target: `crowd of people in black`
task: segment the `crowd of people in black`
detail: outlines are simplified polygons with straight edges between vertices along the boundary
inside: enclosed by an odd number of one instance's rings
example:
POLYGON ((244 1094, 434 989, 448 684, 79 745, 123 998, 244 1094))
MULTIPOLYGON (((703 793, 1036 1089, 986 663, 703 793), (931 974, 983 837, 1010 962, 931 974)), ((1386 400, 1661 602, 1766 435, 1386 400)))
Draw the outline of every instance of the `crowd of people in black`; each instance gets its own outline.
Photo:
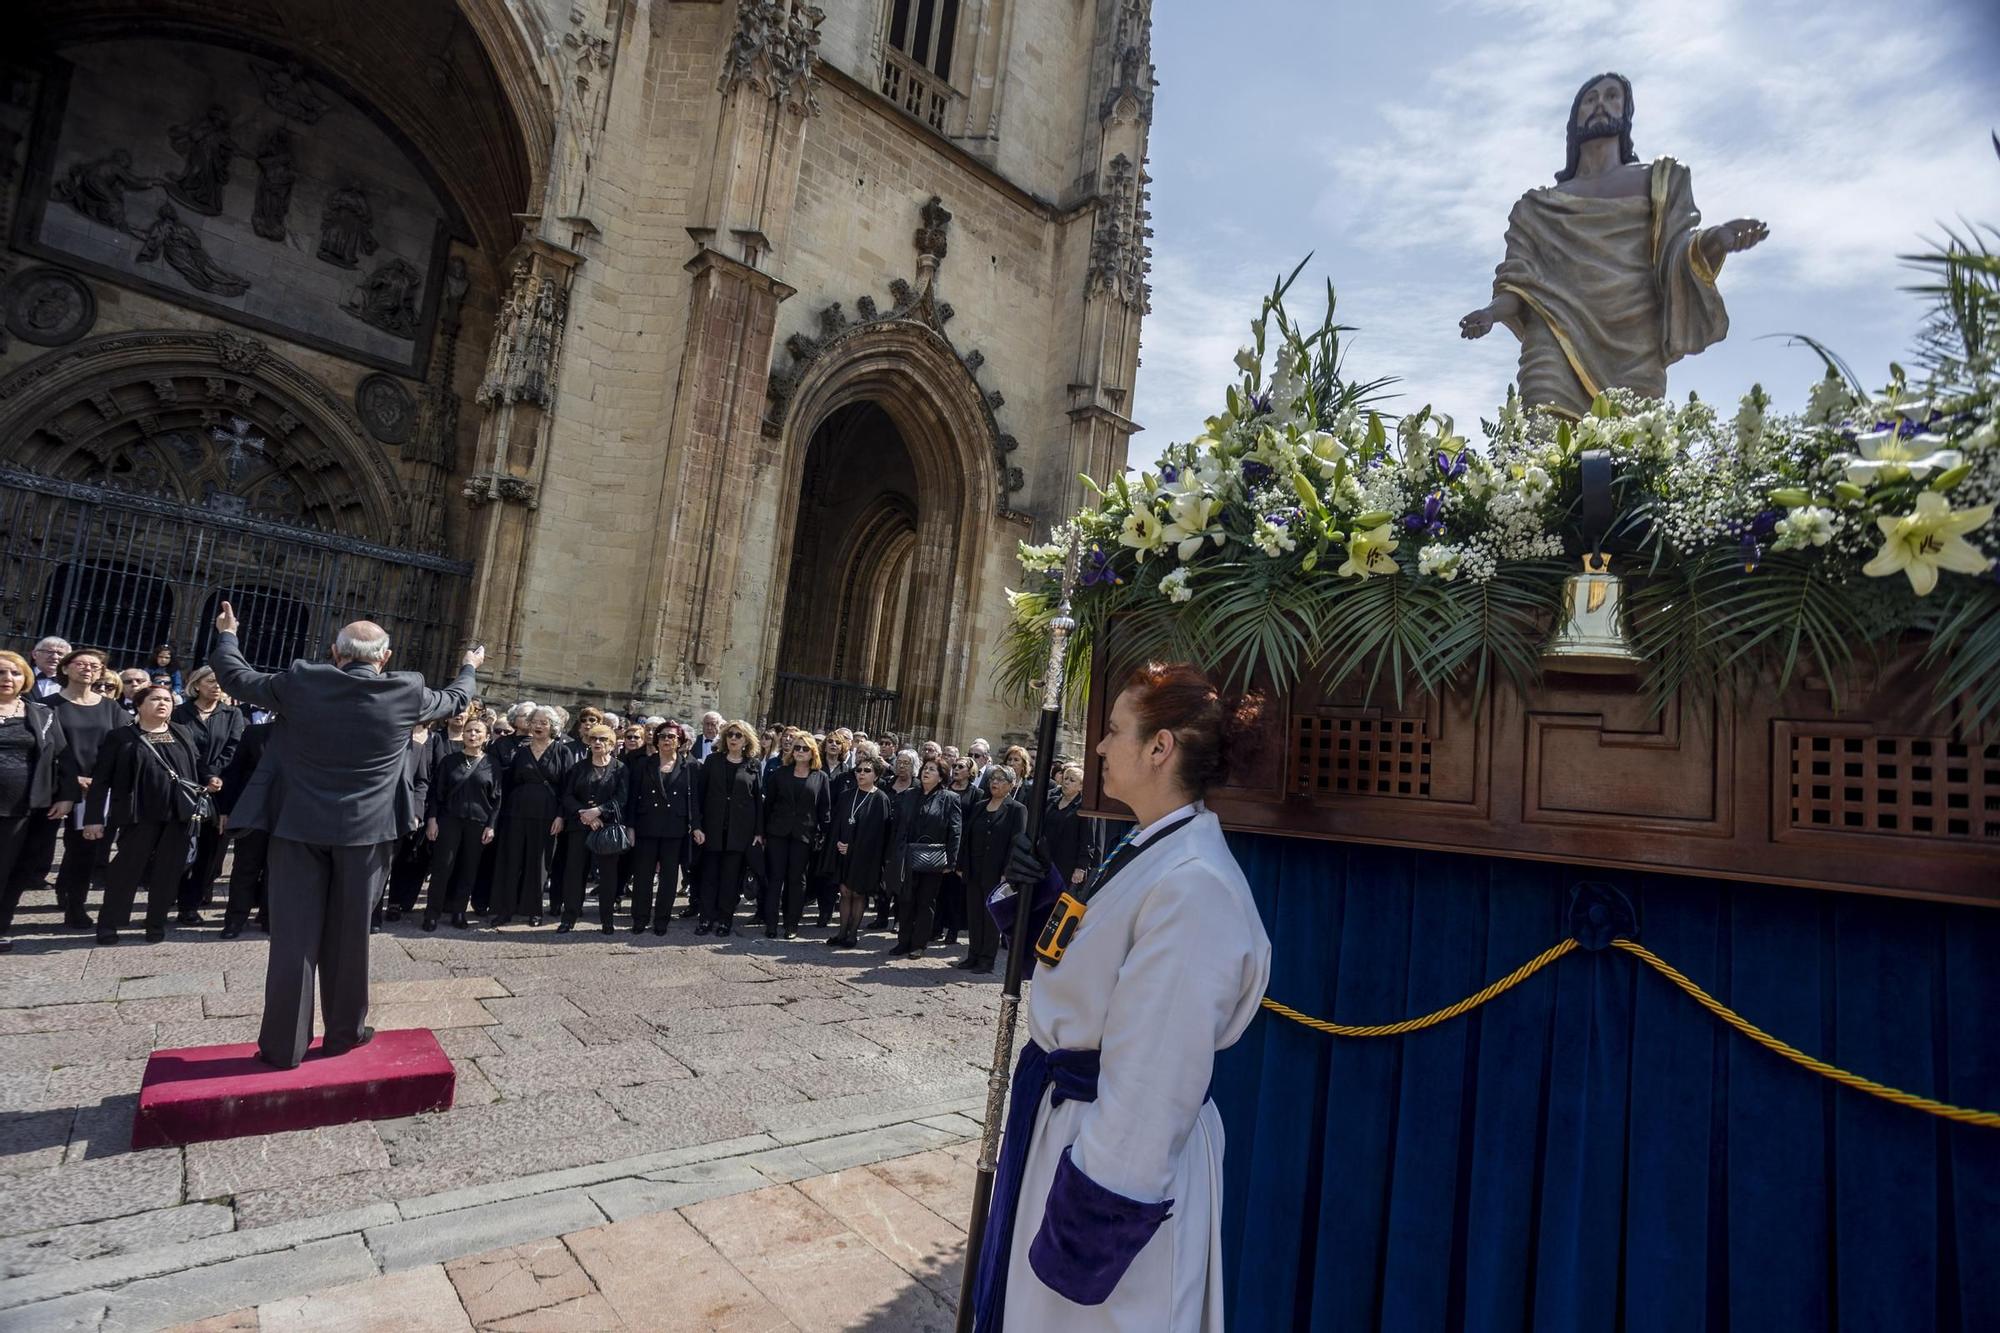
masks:
MULTIPOLYGON (((934 945, 965 948, 959 966, 990 973, 1000 944, 984 898, 999 883, 1031 800, 1043 800, 1042 852, 1066 883, 1081 884, 1098 861, 1098 830, 1082 809, 1082 765, 1059 760, 1052 791, 1034 793, 1028 751, 1008 746, 997 763, 984 739, 965 748, 850 731, 753 726, 708 712, 693 730, 671 718, 624 719, 587 704, 576 712, 525 701, 500 710, 475 699, 461 714, 412 729, 399 810, 403 830, 376 906, 376 926, 415 917, 424 931, 579 926, 589 907, 598 930, 666 935, 677 918, 697 936, 729 936, 742 928, 792 940, 811 924, 834 950, 870 948, 863 936, 893 932, 890 956, 915 957, 934 945)), ((145 939, 165 940, 171 926, 202 927, 227 866, 222 938, 266 925, 268 833, 229 829, 229 816, 282 720, 230 701, 207 666, 181 676, 168 647, 148 666, 113 672, 106 654, 49 637, 26 658, 0 650, 0 949, 6 948, 23 894, 54 879, 63 925, 116 944, 143 889, 145 939)))

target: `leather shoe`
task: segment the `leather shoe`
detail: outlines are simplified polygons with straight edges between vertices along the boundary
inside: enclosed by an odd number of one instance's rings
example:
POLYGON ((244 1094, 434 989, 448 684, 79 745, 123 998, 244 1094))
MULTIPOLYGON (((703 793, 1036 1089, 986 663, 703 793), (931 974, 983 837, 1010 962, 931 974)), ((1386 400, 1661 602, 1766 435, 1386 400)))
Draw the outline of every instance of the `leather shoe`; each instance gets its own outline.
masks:
POLYGON ((297 1068, 296 1064, 283 1062, 271 1056, 265 1052, 260 1047, 254 1053, 253 1058, 258 1062, 274 1069, 286 1071, 297 1068))
POLYGON ((573 923, 569 920, 565 919, 560 921, 557 927, 557 933, 569 933, 573 931, 573 923))
POLYGON ((733 935, 733 926, 726 922, 715 929, 714 934, 721 936, 729 936, 733 935))
POLYGON ((63 923, 66 928, 87 929, 94 927, 95 923, 91 917, 85 912, 72 912, 66 914, 63 923))
POLYGON ((698 908, 692 905, 682 909, 679 914, 682 919, 695 918, 698 914, 698 908))
POLYGON ((116 928, 99 924, 95 932, 96 943, 100 945, 114 945, 118 943, 119 934, 116 928))
POLYGON ((244 928, 242 923, 226 920, 219 934, 219 938, 223 940, 232 940, 240 937, 244 928))
POLYGON ((466 912, 460 911, 452 914, 451 924, 455 929, 464 930, 472 928, 466 912))
POLYGON ((783 937, 788 940, 798 939, 798 930, 794 928, 787 928, 783 933, 783 937))
POLYGON ((390 906, 383 912, 383 917, 386 922, 397 922, 401 920, 403 914, 400 908, 394 906, 390 906))
POLYGON ((371 1026, 364 1026, 355 1040, 350 1043, 342 1043, 324 1042, 322 1048, 322 1055, 338 1056, 369 1043, 375 1035, 375 1029, 371 1026))
POLYGON ((669 924, 667 919, 663 918, 653 923, 652 932, 655 937, 663 937, 668 934, 669 924))
POLYGON ((615 926, 610 922, 603 922, 600 927, 601 933, 608 934, 615 934, 615 926))
POLYGON ((177 924, 184 926, 198 926, 204 923, 200 913, 195 910, 189 909, 178 912, 177 924))
POLYGON ((532 928, 542 926, 542 916, 538 913, 530 916, 528 920, 528 925, 532 928))
POLYGON ((424 913, 421 924, 421 929, 426 932, 434 932, 438 927, 438 916, 434 913, 424 913))
MULTIPOLYGON (((635 935, 644 933, 647 927, 645 923, 635 919, 630 926, 630 932, 635 935)), ((663 927, 660 933, 664 933, 663 927)))
POLYGON ((711 934, 712 929, 710 924, 706 922, 701 922, 696 927, 694 933, 698 936, 706 936, 711 934))
POLYGON ((145 930, 145 938, 148 943, 159 943, 164 941, 167 936, 166 926, 148 926, 145 930))

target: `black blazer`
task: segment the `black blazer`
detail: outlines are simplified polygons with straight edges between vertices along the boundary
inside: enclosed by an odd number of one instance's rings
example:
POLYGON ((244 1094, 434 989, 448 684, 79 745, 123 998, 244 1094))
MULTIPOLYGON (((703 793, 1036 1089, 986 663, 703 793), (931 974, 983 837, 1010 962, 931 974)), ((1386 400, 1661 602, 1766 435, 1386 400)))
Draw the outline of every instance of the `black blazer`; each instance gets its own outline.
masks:
POLYGON ((899 824, 896 833, 896 846, 899 856, 904 847, 913 844, 941 844, 946 848, 946 868, 956 867, 960 859, 964 820, 963 803, 958 795, 942 785, 926 797, 918 786, 905 794, 908 819, 899 824))
POLYGON ((144 740, 139 726, 116 729, 102 745, 93 772, 85 819, 86 824, 124 825, 142 823, 177 823, 173 781, 168 774, 169 767, 183 780, 198 784, 205 780, 198 740, 190 729, 169 721, 172 742, 155 744, 144 740))
POLYGON ((864 793, 857 786, 849 790, 835 811, 829 846, 847 845, 845 855, 836 855, 836 868, 840 882, 854 891, 865 895, 873 893, 881 884, 892 841, 893 825, 888 794, 879 787, 864 793))
POLYGON ((1003 877, 1013 838, 1025 828, 1027 808, 1018 802, 1006 799, 997 811, 989 811, 984 802, 967 810, 960 865, 969 887, 983 895, 997 886, 1003 877))
POLYGON ((221 774, 223 784, 215 799, 216 810, 221 814, 230 816, 265 754, 276 723, 272 720, 248 724, 245 728, 228 766, 221 774))
POLYGON ((30 776, 28 805, 31 810, 44 810, 58 800, 75 798, 75 793, 63 775, 61 765, 68 747, 66 735, 60 720, 53 709, 40 702, 23 698, 23 721, 36 746, 30 776))
POLYGON ((398 802, 413 725, 443 718, 463 710, 475 686, 474 668, 464 665, 449 688, 433 692, 416 673, 380 673, 358 662, 344 667, 299 661, 283 672, 259 673, 243 658, 235 634, 219 634, 209 660, 225 690, 235 698, 281 714, 268 748, 274 762, 258 766, 232 815, 232 824, 308 844, 327 846, 371 845, 398 837, 398 802))
POLYGON ((705 772, 700 762, 682 753, 670 770, 662 771, 657 750, 632 751, 626 762, 628 769, 628 803, 625 820, 643 837, 685 837, 702 825, 705 772))
POLYGON ((587 759, 573 765, 565 779, 561 804, 566 830, 582 826, 579 816, 583 809, 599 807, 606 824, 622 823, 627 800, 629 774, 625 765, 614 758, 603 768, 598 768, 587 759))
POLYGON ((460 751, 447 754, 438 765, 428 789, 427 818, 453 817, 473 821, 492 829, 497 822, 501 803, 502 781, 492 755, 482 752, 476 759, 460 751))
POLYGON ((565 781, 574 763, 573 754, 561 739, 552 739, 538 760, 529 742, 523 741, 512 748, 509 758, 502 769, 502 817, 552 820, 562 812, 561 801, 565 781))
POLYGON ((175 707, 169 719, 183 726, 193 735, 201 755, 206 775, 220 776, 229 766, 246 727, 246 720, 240 708, 226 704, 218 705, 207 721, 202 720, 195 702, 190 699, 175 707))
POLYGON ((788 765, 766 779, 762 816, 762 832, 767 840, 791 839, 817 846, 831 821, 830 783, 825 771, 813 771, 800 778, 788 765))
POLYGON ((1059 872, 1063 886, 1069 889, 1074 870, 1082 869, 1087 872, 1095 868, 1101 855, 1095 820, 1084 816, 1084 799, 1080 796, 1066 809, 1053 801, 1045 807, 1041 836, 1041 848, 1051 865, 1059 872))
POLYGON ((744 760, 732 765, 724 752, 717 751, 703 761, 702 825, 705 851, 739 853, 747 851, 760 830, 762 798, 760 760, 744 760))

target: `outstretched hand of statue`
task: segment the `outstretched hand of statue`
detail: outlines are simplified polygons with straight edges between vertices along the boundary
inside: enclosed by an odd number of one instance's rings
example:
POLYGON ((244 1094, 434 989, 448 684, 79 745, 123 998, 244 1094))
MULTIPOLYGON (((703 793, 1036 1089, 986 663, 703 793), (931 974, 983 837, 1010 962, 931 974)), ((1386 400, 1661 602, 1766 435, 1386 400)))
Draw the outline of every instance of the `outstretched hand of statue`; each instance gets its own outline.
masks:
POLYGON ((229 602, 225 600, 221 602, 219 610, 214 622, 216 630, 220 633, 235 634, 239 627, 239 621, 229 602))
POLYGON ((1467 339, 1474 340, 1481 338, 1490 331, 1494 323, 1494 318, 1490 308, 1483 307, 1464 316, 1459 322, 1461 336, 1467 339))
POLYGON ((1703 230, 1697 242, 1711 267, 1717 267, 1728 254, 1749 250, 1769 237, 1768 224, 1756 219, 1738 218, 1703 230))

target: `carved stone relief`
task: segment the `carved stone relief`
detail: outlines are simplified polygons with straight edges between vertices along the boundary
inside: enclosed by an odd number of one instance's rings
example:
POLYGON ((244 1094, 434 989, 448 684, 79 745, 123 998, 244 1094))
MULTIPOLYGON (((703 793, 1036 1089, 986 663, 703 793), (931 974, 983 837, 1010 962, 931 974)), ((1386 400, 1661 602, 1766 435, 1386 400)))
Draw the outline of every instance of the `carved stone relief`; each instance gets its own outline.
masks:
POLYGON ((467 478, 462 494, 476 507, 492 502, 520 503, 531 510, 539 508, 538 487, 531 481, 508 474, 487 472, 475 474, 467 478))
POLYGON ((553 398, 556 362, 567 317, 567 292, 552 273, 537 274, 525 258, 516 265, 507 299, 498 320, 487 372, 476 394, 481 404, 530 403, 546 408, 553 398))
POLYGON ((1149 0, 1121 0, 1113 52, 1115 67, 1112 82, 1105 92, 1100 108, 1100 120, 1107 121, 1129 118, 1150 124, 1153 112, 1155 79, 1150 54, 1151 17, 1149 0))
POLYGON ((768 97, 798 114, 818 114, 815 65, 825 11, 803 0, 737 0, 737 27, 725 56, 719 87, 725 94, 748 82, 762 89, 768 97))
POLYGON ((932 195, 921 208, 922 222, 913 237, 919 257, 920 269, 934 270, 946 256, 948 247, 948 233, 953 214, 943 206, 940 196, 932 195))
POLYGON ((416 426, 417 412, 415 403, 402 383, 387 374, 374 373, 361 380, 355 391, 355 409, 364 426, 375 439, 390 445, 401 445, 411 438, 416 426))
POLYGON ((124 197, 125 193, 154 189, 165 183, 161 178, 143 176, 133 171, 133 159, 128 149, 118 148, 98 158, 72 165, 66 174, 53 185, 52 194, 88 218, 132 235, 143 235, 127 221, 124 197))
POLYGON ((253 228, 258 236, 268 240, 283 242, 288 237, 287 220, 291 197, 297 179, 290 132, 281 126, 272 130, 259 145, 256 158, 259 176, 253 216, 253 228))
POLYGON ((181 171, 166 178, 166 191, 176 200, 197 213, 212 217, 222 212, 224 187, 228 184, 233 160, 241 151, 231 135, 231 115, 221 106, 210 106, 201 117, 169 127, 168 137, 173 150, 184 158, 181 171))
POLYGON ((343 309, 357 318, 402 338, 414 338, 419 316, 419 295, 423 280, 423 273, 406 260, 392 256, 376 266, 363 283, 353 288, 343 303, 343 309))
POLYGON ((201 291, 223 296, 239 296, 251 289, 250 281, 223 268, 207 254, 201 235, 183 221, 172 203, 163 202, 159 206, 155 220, 143 235, 143 244, 137 256, 138 262, 145 263, 162 258, 191 286, 201 291))
POLYGON ((262 91, 262 98, 265 105, 291 119, 310 125, 317 123, 330 107, 330 103, 315 92, 301 64, 296 61, 288 61, 283 66, 252 61, 251 69, 262 91))
POLYGON ((353 269, 358 266, 358 255, 373 255, 379 246, 372 230, 373 216, 367 199, 362 190, 350 183, 335 190, 328 198, 322 212, 319 244, 317 251, 318 258, 342 268, 353 269))
POLYGON ((45 346, 57 346, 76 341, 89 331, 96 318, 96 299, 87 284, 73 274, 54 268, 38 267, 22 271, 8 282, 5 295, 5 323, 9 332, 27 342, 45 346))
POLYGON ((1106 172, 1093 227, 1086 295, 1110 294, 1125 303, 1149 310, 1150 214, 1146 206, 1148 178, 1142 167, 1135 167, 1130 158, 1122 153, 1113 158, 1106 172))

